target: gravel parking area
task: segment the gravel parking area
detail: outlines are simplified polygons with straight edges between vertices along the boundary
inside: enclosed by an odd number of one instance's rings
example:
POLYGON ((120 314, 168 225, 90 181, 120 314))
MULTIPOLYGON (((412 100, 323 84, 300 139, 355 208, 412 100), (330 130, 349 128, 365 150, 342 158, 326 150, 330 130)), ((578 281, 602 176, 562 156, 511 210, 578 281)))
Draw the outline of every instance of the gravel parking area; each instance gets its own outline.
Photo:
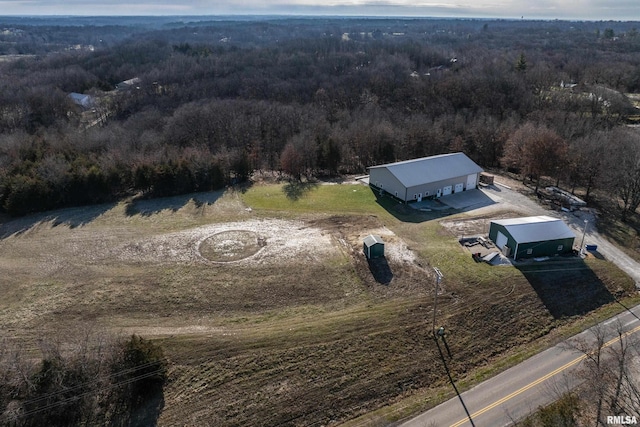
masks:
POLYGON ((520 213, 524 216, 546 215, 561 218, 572 228, 576 235, 576 245, 580 245, 584 237, 584 244, 598 245, 598 254, 603 256, 628 274, 636 283, 636 287, 640 288, 640 265, 597 232, 597 216, 594 210, 585 208, 572 212, 550 210, 539 204, 533 199, 518 191, 523 189, 522 183, 496 176, 496 184, 480 189, 484 194, 493 200, 494 204, 473 211, 479 216, 490 215, 494 212, 507 210, 520 213))

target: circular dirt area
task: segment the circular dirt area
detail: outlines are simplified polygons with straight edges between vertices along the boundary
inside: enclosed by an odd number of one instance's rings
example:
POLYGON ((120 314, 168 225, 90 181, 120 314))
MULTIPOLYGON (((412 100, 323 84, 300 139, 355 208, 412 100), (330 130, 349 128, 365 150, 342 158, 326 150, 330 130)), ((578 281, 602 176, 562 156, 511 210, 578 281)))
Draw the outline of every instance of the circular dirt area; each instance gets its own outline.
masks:
POLYGON ((225 231, 212 235, 201 242, 198 249, 202 257, 211 261, 218 262, 228 262, 237 261, 251 256, 257 253, 266 244, 264 239, 255 232, 246 230, 232 230, 225 231))

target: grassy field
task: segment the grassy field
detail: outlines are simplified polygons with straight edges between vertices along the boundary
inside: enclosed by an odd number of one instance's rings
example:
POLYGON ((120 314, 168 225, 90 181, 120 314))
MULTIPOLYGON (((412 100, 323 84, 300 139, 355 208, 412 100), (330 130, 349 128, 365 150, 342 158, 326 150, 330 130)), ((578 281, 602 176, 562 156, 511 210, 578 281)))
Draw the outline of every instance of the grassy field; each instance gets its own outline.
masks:
POLYGON ((312 183, 304 184, 289 183, 282 185, 259 185, 248 188, 242 195, 242 199, 246 205, 264 213, 276 213, 280 215, 294 215, 316 213, 345 215, 346 214, 373 214, 381 216, 389 216, 388 212, 378 203, 375 194, 367 187, 362 185, 348 184, 320 185, 312 183))
POLYGON ((476 263, 433 214, 415 213, 389 199, 378 200, 368 187, 357 185, 308 185, 295 187, 257 184, 244 190, 151 201, 132 201, 112 206, 58 212, 1 225, 4 237, 0 242, 0 272, 4 278, 0 306, 0 329, 6 338, 37 355, 37 340, 49 334, 70 335, 82 324, 155 339, 163 346, 171 364, 160 425, 273 426, 382 425, 433 405, 452 393, 439 366, 435 344, 430 338, 434 279, 431 267, 436 266, 445 274, 437 315, 438 324, 447 328, 453 358, 450 370, 463 386, 494 373, 534 347, 547 344, 600 311, 612 311, 616 300, 630 294, 634 284, 614 266, 602 260, 556 262, 549 268, 492 267, 476 263), (361 253, 361 237, 371 232, 385 233, 392 281, 388 284, 377 283, 361 253), (252 256, 243 260, 236 242, 223 240, 230 236, 256 236, 264 240, 264 248, 250 247, 252 256), (233 262, 213 262, 197 253, 201 244, 219 255, 221 250, 233 262), (593 296, 576 301, 572 292, 559 293, 558 288, 569 289, 579 283, 593 296), (557 306, 558 295, 566 300, 566 306, 557 306))

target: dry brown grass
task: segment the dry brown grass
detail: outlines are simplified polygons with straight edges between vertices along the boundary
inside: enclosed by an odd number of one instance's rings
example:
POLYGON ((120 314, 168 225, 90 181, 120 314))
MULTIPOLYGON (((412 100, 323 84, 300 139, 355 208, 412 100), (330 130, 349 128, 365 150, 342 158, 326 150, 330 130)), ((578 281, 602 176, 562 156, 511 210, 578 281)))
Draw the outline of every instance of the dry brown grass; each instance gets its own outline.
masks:
MULTIPOLYGON (((269 219, 259 209, 247 210, 241 194, 230 192, 224 195, 209 195, 204 202, 182 198, 115 205, 87 213, 72 210, 1 226, 20 233, 0 239, 0 271, 3 278, 0 306, 0 329, 13 340, 35 350, 37 338, 51 331, 72 331, 79 323, 100 325, 123 334, 135 333, 160 340, 171 363, 160 425, 222 425, 226 426, 335 425, 394 403, 403 409, 384 415, 392 420, 434 403, 447 389, 430 335, 433 276, 429 265, 437 265, 445 274, 437 318, 449 331, 453 374, 462 381, 480 369, 548 334, 554 328, 573 323, 573 318, 554 318, 525 275, 513 268, 494 268, 473 262, 438 221, 403 223, 387 214, 374 202, 363 207, 365 214, 337 216, 316 211, 299 213, 268 211, 269 219), (198 248, 212 235, 240 229, 265 238, 265 247, 227 263, 212 262, 199 255, 198 248), (361 238, 372 231, 386 236, 387 256, 393 279, 388 286, 375 281, 361 253, 361 238), (418 403, 411 396, 424 396, 418 403)), ((595 264, 589 277, 614 291, 629 284, 608 265, 595 264)))

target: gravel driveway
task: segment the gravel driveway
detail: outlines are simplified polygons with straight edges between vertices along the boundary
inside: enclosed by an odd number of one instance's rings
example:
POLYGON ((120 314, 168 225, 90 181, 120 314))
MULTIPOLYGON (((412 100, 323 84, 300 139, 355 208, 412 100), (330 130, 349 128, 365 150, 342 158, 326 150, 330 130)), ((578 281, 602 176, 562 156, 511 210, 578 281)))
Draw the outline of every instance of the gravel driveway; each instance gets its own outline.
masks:
POLYGON ((593 211, 589 209, 583 209, 573 212, 560 212, 547 209, 528 197, 511 188, 500 184, 500 179, 496 177, 496 185, 480 189, 497 203, 477 210, 482 213, 488 213, 499 210, 511 210, 520 212, 524 215, 546 215, 563 219, 573 230, 576 235, 576 245, 580 244, 584 235, 584 244, 597 245, 597 252, 612 262, 629 275, 636 282, 636 287, 640 290, 640 264, 598 233, 594 225, 597 220, 593 211), (585 234, 585 220, 588 221, 585 234))

